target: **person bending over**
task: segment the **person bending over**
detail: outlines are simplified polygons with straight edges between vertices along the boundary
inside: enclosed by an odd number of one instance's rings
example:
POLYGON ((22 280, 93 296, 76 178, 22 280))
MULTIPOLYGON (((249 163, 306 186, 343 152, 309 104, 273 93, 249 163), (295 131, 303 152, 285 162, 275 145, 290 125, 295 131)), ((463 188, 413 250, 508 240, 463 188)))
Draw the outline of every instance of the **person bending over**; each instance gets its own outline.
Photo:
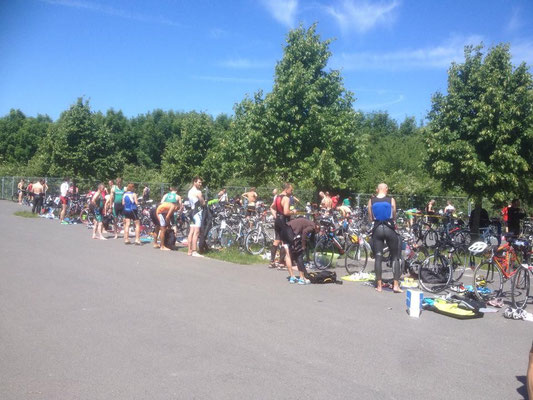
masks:
POLYGON ((297 218, 287 222, 293 231, 295 238, 300 236, 301 240, 301 249, 291 249, 291 257, 297 265, 299 271, 300 277, 297 284, 309 284, 310 282, 305 276, 307 273, 304 263, 304 253, 306 253, 308 236, 316 230, 316 224, 312 221, 306 218, 297 218))
POLYGON ((369 221, 373 223, 372 236, 375 260, 376 288, 378 292, 382 292, 382 266, 383 250, 386 244, 392 259, 394 284, 393 285, 393 292, 398 293, 404 292, 400 289, 399 282, 401 273, 398 259, 399 251, 399 243, 398 236, 395 230, 394 223, 396 216, 396 203, 394 198, 388 196, 388 186, 384 183, 379 183, 377 190, 377 195, 371 198, 368 203, 369 217, 369 221))
POLYGON ((166 232, 170 223, 172 217, 177 209, 176 203, 165 202, 159 205, 155 211, 155 219, 153 215, 151 220, 155 223, 154 240, 154 248, 160 248, 160 250, 167 251, 171 249, 165 246, 165 240, 166 232), (158 233, 160 233, 160 245, 157 244, 158 233))

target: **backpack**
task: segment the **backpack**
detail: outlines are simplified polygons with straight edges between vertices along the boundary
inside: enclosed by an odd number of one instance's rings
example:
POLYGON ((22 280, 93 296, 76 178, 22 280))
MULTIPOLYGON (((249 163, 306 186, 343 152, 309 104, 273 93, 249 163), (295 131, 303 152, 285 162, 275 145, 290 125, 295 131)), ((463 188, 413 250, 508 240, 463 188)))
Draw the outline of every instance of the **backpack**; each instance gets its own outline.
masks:
POLYGON ((171 229, 167 229, 165 237, 165 247, 169 248, 173 250, 176 242, 176 237, 175 232, 171 229))
POLYGON ((337 279, 336 272, 330 271, 319 271, 317 272, 307 272, 305 276, 308 280, 309 279, 311 283, 319 284, 330 283, 335 283, 342 284, 342 281, 337 281, 337 279))

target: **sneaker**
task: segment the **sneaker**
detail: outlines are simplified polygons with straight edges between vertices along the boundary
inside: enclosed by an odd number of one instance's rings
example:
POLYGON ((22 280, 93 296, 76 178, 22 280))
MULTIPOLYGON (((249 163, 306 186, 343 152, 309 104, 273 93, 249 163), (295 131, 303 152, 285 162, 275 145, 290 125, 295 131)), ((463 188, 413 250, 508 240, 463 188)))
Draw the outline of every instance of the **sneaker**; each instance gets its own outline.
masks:
POLYGON ((311 283, 310 280, 303 278, 305 279, 299 278, 298 280, 298 284, 301 285, 307 285, 311 283))
POLYGON ((204 258, 204 256, 195 251, 193 252, 192 252, 191 256, 195 257, 204 258))
POLYGON ((70 224, 68 222, 64 221, 61 222, 62 225, 65 225, 70 224))
POLYGON ((298 279, 296 277, 292 276, 291 276, 289 280, 290 285, 291 284, 294 284, 298 282, 298 279))

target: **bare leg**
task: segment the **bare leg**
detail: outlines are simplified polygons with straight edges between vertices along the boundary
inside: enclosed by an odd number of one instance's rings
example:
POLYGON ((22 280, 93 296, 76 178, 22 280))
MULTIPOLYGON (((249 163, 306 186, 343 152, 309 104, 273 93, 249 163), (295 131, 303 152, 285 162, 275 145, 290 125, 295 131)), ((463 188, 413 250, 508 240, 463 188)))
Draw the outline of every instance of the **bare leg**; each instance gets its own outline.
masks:
POLYGON ((140 244, 140 222, 139 220, 135 220, 134 222, 135 226, 135 242, 136 244, 140 244))
POLYGON ((196 241, 198 237, 199 228, 197 227, 190 227, 190 231, 188 237, 188 255, 191 255, 193 251, 196 251, 196 241))
POLYGON ((284 245, 286 249, 285 256, 285 261, 288 272, 289 270, 290 277, 294 277, 294 273, 292 267, 292 262, 289 249, 287 245, 284 245))
POLYGON ((154 248, 158 248, 161 246, 158 243, 158 239, 160 228, 159 226, 156 226, 153 234, 154 240, 154 248))
POLYGON ((393 291, 396 293, 403 293, 403 291, 400 287, 399 282, 398 280, 394 280, 393 283, 393 291))
POLYGON ((96 235, 98 224, 98 222, 96 221, 94 221, 93 229, 93 233, 92 237, 93 239, 97 239, 96 235))
POLYGON ((382 292, 382 280, 378 280, 376 283, 376 291, 381 292, 382 292))
POLYGON ((98 226, 99 238, 101 240, 106 240, 108 239, 103 236, 103 222, 99 222, 98 224, 99 228, 98 226))
POLYGON ((60 215, 60 222, 63 222, 66 212, 67 205, 66 204, 62 204, 62 209, 60 215))
POLYGON ((160 250, 166 251, 171 250, 165 246, 165 239, 167 227, 161 227, 160 234, 160 250))
POLYGON ((132 221, 128 218, 125 219, 124 230, 124 243, 128 244, 130 243, 129 238, 129 233, 130 221, 132 221))

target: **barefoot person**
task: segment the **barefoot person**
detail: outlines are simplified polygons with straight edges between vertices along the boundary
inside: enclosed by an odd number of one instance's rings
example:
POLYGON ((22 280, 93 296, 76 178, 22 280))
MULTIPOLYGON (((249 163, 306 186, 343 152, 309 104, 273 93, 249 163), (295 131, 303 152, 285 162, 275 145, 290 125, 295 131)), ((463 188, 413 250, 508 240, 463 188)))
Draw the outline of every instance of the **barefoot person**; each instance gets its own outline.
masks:
POLYGON ((246 211, 247 216, 249 216, 253 214, 255 214, 256 208, 256 203, 258 196, 257 192, 255 187, 253 187, 247 192, 242 194, 241 197, 245 198, 247 201, 247 213, 246 211))
POLYGON ((292 194, 293 188, 290 183, 284 183, 283 190, 275 199, 270 208, 272 214, 275 218, 275 222, 274 226, 276 238, 281 240, 282 245, 285 249, 285 263, 290 276, 289 283, 293 284, 298 283, 298 278, 297 280, 292 269, 292 263, 289 248, 293 241, 294 233, 292 229, 288 224, 291 215, 290 206, 290 197, 292 194))
POLYGON ((373 247, 375 258, 376 290, 382 292, 382 266, 383 250, 386 244, 389 249, 393 264, 393 276, 394 280, 393 287, 393 291, 397 293, 401 293, 399 282, 401 273, 398 259, 399 251, 399 243, 398 236, 395 230, 394 223, 396 216, 396 203, 394 198, 388 196, 388 186, 384 183, 380 183, 377 188, 377 195, 371 198, 368 203, 369 219, 373 224, 372 233, 373 247))
POLYGON ((68 178, 65 178, 63 183, 61 184, 60 189, 60 201, 62 208, 60 215, 60 222, 61 224, 65 223, 64 220, 66 213, 68 202, 68 195, 69 185, 68 178))
POLYGON ((188 237, 188 255, 196 257, 204 257, 197 252, 197 243, 202 221, 202 207, 206 204, 201 191, 202 183, 202 179, 198 177, 193 178, 193 185, 188 193, 188 198, 192 212, 192 220, 190 226, 190 231, 188 237))
POLYGON ((165 246, 165 238, 167 230, 170 225, 170 222, 174 214, 178 207, 176 203, 164 202, 158 206, 153 215, 151 213, 152 220, 155 224, 154 239, 154 248, 159 248, 165 251, 171 250, 165 246), (158 233, 160 233, 160 245, 157 243, 158 233))
POLYGON ((94 194, 91 199, 91 206, 93 210, 95 217, 95 221, 94 225, 92 238, 97 240, 97 232, 100 240, 107 240, 103 235, 103 219, 105 204, 105 195, 106 197, 105 186, 102 184, 98 184, 98 190, 94 194))
POLYGON ((122 201, 124 217, 125 221, 124 230, 124 240, 125 244, 130 244, 129 237, 129 229, 131 221, 133 221, 135 225, 135 245, 141 245, 140 238, 140 222, 138 214, 138 199, 136 193, 134 193, 134 188, 135 188, 133 183, 128 183, 126 192, 123 195, 122 201))
POLYGON ((21 205, 22 205, 22 200, 24 192, 25 186, 25 180, 23 179, 21 179, 17 186, 18 192, 18 204, 21 205))

